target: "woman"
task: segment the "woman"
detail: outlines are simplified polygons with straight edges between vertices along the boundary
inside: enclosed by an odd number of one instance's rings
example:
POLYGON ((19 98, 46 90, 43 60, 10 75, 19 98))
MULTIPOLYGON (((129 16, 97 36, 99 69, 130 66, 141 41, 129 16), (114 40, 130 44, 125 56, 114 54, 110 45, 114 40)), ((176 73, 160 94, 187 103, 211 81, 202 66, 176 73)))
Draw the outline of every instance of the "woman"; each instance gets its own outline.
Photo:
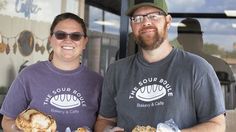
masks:
POLYGON ((49 41, 53 50, 53 56, 51 61, 42 61, 27 67, 19 74, 12 84, 7 94, 1 109, 0 111, 3 115, 2 126, 4 131, 16 131, 15 120, 19 113, 28 108, 34 108, 47 114, 55 118, 57 125, 57 130, 60 132, 64 132, 68 126, 72 130, 85 126, 93 129, 99 107, 100 98, 102 82, 103 78, 95 72, 88 70, 85 66, 81 64, 81 56, 85 48, 88 41, 84 20, 72 13, 64 13, 56 16, 51 26, 50 31, 49 41))

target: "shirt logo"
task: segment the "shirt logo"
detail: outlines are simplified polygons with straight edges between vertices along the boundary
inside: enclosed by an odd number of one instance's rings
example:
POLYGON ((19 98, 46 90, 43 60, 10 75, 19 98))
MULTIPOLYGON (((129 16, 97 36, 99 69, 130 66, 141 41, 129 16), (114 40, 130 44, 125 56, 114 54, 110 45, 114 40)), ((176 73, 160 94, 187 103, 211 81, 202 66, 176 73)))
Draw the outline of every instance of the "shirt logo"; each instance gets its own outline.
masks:
POLYGON ((156 100, 161 98, 166 95, 167 91, 166 90, 163 86, 155 84, 151 85, 149 85, 141 87, 136 93, 136 98, 140 100, 148 102, 156 100))
POLYGON ((55 96, 51 98, 50 103, 51 104, 56 107, 58 108, 65 109, 73 108, 77 107, 81 105, 81 102, 76 96, 68 94, 58 94, 60 95, 55 95, 55 96))
POLYGON ((164 105, 166 103, 162 100, 161 100, 164 96, 169 97, 173 96, 171 84, 168 84, 167 80, 161 78, 159 79, 156 77, 150 77, 152 78, 148 78, 141 80, 143 81, 138 82, 138 85, 134 87, 131 91, 129 95, 129 100, 136 99, 143 101, 136 104, 137 107, 152 107, 164 105))
POLYGON ((46 105, 50 104, 56 107, 56 108, 63 109, 69 109, 77 107, 85 107, 87 106, 83 96, 82 97, 81 93, 76 90, 72 90, 71 88, 56 88, 58 89, 54 90, 46 96, 44 101, 44 105, 46 105))

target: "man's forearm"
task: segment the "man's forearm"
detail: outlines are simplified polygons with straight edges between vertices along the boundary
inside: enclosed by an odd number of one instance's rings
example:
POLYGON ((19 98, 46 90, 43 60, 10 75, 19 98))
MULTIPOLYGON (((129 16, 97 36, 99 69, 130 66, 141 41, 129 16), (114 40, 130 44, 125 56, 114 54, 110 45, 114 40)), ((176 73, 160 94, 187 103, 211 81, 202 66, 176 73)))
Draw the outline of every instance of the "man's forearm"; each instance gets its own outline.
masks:
POLYGON ((225 132, 226 126, 225 122, 225 118, 224 115, 221 115, 207 122, 199 124, 193 127, 181 130, 181 132, 225 132))
POLYGON ((114 122, 104 119, 102 119, 98 118, 95 125, 95 132, 104 132, 104 130, 108 127, 112 127, 116 125, 114 122))
POLYGON ((207 123, 205 123, 194 126, 194 127, 181 130, 181 132, 225 132, 225 128, 224 126, 220 126, 220 125, 209 122, 207 123))

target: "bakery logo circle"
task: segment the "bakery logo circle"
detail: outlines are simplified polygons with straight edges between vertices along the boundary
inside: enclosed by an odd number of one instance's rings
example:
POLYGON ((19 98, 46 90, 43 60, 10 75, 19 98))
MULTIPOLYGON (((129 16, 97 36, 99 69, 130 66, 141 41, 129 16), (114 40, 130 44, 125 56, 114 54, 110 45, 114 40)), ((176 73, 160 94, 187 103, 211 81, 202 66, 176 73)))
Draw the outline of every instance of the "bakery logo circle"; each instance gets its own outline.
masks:
POLYGON ((77 90, 73 90, 70 88, 57 88, 57 89, 52 91, 51 94, 49 94, 45 97, 44 104, 45 105, 51 104, 57 108, 62 109, 69 109, 81 106, 84 107, 86 107, 86 103, 82 95, 77 90))
POLYGON ((129 95, 129 99, 135 99, 135 98, 142 101, 147 102, 155 101, 162 98, 162 97, 167 96, 173 96, 172 89, 170 85, 167 81, 163 79, 159 79, 155 77, 154 78, 150 78, 144 79, 138 83, 138 87, 134 87, 130 93, 129 95))

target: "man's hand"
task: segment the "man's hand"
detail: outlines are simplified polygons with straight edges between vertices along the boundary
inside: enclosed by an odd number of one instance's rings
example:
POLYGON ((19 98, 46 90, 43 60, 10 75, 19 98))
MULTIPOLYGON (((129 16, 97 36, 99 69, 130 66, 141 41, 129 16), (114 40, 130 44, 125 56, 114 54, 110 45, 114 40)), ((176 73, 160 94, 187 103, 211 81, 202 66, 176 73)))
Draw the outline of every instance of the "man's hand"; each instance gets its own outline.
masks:
POLYGON ((96 122, 95 125, 95 131, 98 132, 113 132, 124 131, 124 130, 123 128, 115 127, 116 125, 116 120, 115 116, 114 118, 106 118, 100 115, 99 114, 96 122))
POLYGON ((15 124, 15 119, 9 117, 4 115, 2 121, 2 127, 4 132, 21 132, 21 131, 15 124))
POLYGON ((104 132, 124 132, 124 128, 117 127, 113 127, 109 126, 105 128, 104 132))

